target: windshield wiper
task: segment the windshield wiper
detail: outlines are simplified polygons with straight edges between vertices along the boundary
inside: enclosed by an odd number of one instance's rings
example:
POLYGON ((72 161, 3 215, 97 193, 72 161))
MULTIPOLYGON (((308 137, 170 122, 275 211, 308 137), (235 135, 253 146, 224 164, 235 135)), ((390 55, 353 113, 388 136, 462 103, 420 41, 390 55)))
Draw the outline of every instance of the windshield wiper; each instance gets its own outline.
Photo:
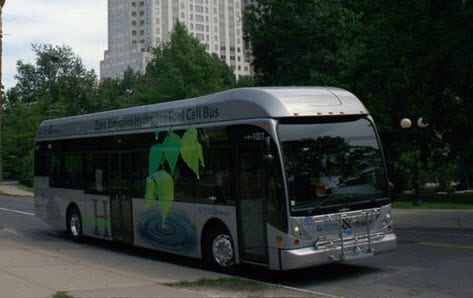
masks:
POLYGON ((341 199, 347 198, 352 196, 347 195, 343 193, 332 193, 330 194, 316 205, 317 206, 312 207, 311 212, 319 208, 323 205, 328 201, 334 198, 341 199))
POLYGON ((351 197, 351 196, 341 193, 331 193, 326 197, 324 198, 314 206, 305 207, 299 208, 296 207, 294 211, 307 211, 312 212, 317 209, 321 207, 323 205, 328 201, 335 198, 338 199, 342 199, 346 198, 351 197))

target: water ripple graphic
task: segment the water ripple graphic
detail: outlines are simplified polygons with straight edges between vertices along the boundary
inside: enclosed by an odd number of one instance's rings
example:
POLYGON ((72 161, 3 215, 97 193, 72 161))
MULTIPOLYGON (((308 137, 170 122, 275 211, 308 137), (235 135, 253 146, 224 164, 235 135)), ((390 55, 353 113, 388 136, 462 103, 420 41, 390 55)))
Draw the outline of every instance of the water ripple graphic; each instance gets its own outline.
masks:
POLYGON ((162 217, 159 211, 150 211, 140 215, 138 222, 138 232, 146 241, 152 245, 162 249, 176 251, 185 252, 194 249, 195 245, 195 232, 193 231, 191 223, 185 217, 174 214, 168 214, 164 226, 162 221, 162 217))

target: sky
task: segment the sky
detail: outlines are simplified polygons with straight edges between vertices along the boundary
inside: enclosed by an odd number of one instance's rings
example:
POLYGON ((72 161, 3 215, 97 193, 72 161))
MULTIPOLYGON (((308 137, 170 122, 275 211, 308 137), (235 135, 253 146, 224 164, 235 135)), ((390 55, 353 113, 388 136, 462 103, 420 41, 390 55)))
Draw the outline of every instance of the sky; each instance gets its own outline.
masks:
POLYGON ((16 63, 20 60, 34 64, 35 58, 31 45, 38 44, 66 45, 72 48, 73 53, 80 57, 88 70, 94 69, 98 77, 100 71, 99 63, 103 58, 103 53, 107 46, 107 0, 7 0, 2 13, 3 21, 3 83, 6 90, 15 86, 16 63))

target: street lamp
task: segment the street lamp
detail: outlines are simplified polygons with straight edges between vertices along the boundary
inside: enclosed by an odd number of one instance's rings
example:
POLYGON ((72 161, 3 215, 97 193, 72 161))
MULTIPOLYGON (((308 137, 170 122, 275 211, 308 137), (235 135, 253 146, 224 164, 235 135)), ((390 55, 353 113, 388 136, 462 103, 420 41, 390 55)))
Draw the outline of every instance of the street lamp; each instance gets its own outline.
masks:
POLYGON ((414 126, 412 120, 408 118, 403 118, 400 122, 400 126, 404 129, 409 130, 407 129, 412 129, 413 140, 414 146, 414 172, 413 187, 414 193, 413 200, 413 204, 418 205, 422 204, 420 193, 420 185, 417 161, 418 157, 417 151, 418 145, 418 134, 420 134, 421 129, 425 129, 430 125, 424 121, 423 117, 419 117, 416 122, 416 126, 414 126))

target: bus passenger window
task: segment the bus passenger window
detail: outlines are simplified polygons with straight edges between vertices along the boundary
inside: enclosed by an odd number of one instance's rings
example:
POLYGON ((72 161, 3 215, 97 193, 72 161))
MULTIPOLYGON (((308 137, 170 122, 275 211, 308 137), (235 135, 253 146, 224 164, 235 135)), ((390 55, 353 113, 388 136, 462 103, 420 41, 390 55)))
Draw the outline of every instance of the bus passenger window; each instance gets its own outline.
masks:
POLYGON ((148 175, 148 151, 138 151, 132 153, 131 158, 132 159, 131 164, 131 180, 132 196, 140 198, 144 198, 144 192, 146 188, 146 178, 148 175))
POLYGON ((221 147, 204 147, 204 153, 205 167, 201 168, 200 175, 200 179, 196 181, 195 185, 196 193, 196 198, 203 201, 223 203, 227 202, 231 200, 231 189, 230 185, 231 177, 231 153, 229 148, 221 147))
POLYGON ((107 191, 108 173, 108 155, 104 153, 96 153, 94 154, 88 154, 86 158, 85 173, 85 193, 103 193, 107 191))
POLYGON ((51 186, 55 187, 74 188, 79 188, 82 186, 83 164, 83 159, 82 155, 76 154, 69 155, 54 155, 51 161, 51 178, 50 182, 51 186))
POLYGON ((197 180, 195 173, 188 167, 182 159, 178 159, 174 173, 174 197, 176 201, 191 201, 194 199, 195 195, 194 185, 194 181, 197 180))
POLYGON ((61 170, 63 162, 62 163, 61 156, 57 155, 53 155, 51 159, 51 163, 50 182, 50 186, 55 187, 61 186, 61 174, 62 170, 61 170))
POLYGON ((101 169, 95 169, 95 187, 98 192, 103 192, 104 189, 103 184, 103 170, 101 169))

